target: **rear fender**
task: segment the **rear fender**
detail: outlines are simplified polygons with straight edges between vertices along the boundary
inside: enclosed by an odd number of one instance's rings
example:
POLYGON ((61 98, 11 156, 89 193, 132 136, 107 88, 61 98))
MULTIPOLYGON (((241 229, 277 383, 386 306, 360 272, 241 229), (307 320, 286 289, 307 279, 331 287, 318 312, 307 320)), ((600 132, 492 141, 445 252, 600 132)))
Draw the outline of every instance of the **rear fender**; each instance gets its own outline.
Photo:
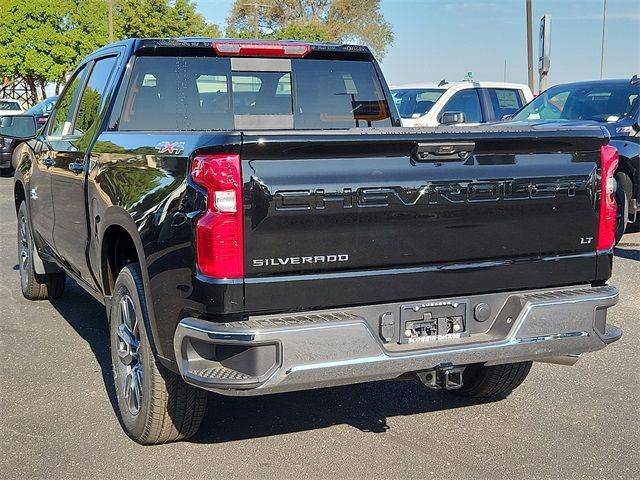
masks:
POLYGON ((101 286, 105 295, 105 304, 109 313, 111 302, 111 295, 106 295, 107 289, 106 251, 105 234, 110 226, 117 226, 124 229, 129 235, 134 243, 143 279, 143 287, 145 295, 149 324, 145 324, 148 336, 152 341, 152 348, 155 354, 167 368, 177 371, 177 367, 171 359, 173 352, 163 352, 158 336, 158 332, 151 292, 149 287, 150 283, 148 272, 147 259, 138 228, 129 213, 120 207, 114 206, 106 210, 97 235, 101 242, 98 248, 101 253, 101 263, 99 269, 93 269, 99 271, 101 286))

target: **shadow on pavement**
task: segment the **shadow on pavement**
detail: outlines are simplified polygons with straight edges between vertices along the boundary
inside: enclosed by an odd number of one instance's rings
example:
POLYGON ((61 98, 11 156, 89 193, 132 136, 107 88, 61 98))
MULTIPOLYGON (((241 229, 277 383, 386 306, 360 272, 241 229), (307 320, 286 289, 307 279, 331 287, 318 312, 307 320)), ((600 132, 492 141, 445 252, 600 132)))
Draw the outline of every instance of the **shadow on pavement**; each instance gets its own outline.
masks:
POLYGON ((640 236, 632 234, 625 234, 622 238, 618 245, 614 248, 614 252, 615 256, 627 259, 640 261, 640 236))
POLYGON ((615 247, 614 252, 615 256, 627 259, 640 261, 640 249, 630 249, 615 247))
POLYGON ((113 381, 111 362, 108 325, 105 307, 86 292, 74 281, 67 279, 64 293, 60 298, 50 301, 51 304, 66 321, 90 347, 100 367, 104 385, 113 409, 117 413, 117 401, 113 381))
MULTIPOLYGON (((386 381, 291 393, 252 397, 228 397, 209 393, 207 412, 199 433, 189 441, 197 443, 221 443, 237 440, 270 436, 329 427, 335 425, 346 424, 365 432, 381 433, 389 429, 387 419, 391 417, 438 411, 482 403, 483 401, 460 398, 443 391, 432 391, 413 381, 386 381)), ((75 282, 67 280, 65 293, 62 297, 50 303, 69 324, 89 345, 100 367, 105 388, 114 411, 119 418, 111 368, 108 325, 104 306, 82 290, 75 282)))
POLYGON ((189 441, 196 443, 220 443, 325 428, 341 424, 349 425, 363 432, 382 433, 390 429, 386 419, 393 417, 428 413, 491 402, 487 400, 464 399, 443 391, 430 390, 414 381, 386 381, 258 397, 228 397, 210 394, 205 418, 197 435, 189 441))

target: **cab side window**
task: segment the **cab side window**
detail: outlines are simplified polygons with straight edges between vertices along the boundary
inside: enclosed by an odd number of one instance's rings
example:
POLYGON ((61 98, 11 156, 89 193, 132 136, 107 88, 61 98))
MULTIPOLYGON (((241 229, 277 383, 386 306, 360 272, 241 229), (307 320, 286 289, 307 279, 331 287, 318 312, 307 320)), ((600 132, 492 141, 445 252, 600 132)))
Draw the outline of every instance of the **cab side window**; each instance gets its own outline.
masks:
POLYGON ((473 88, 469 88, 455 93, 451 99, 447 103, 441 112, 463 112, 465 116, 465 123, 482 123, 484 120, 479 95, 477 89, 473 88))
POLYGON ((84 82, 86 71, 86 66, 82 66, 75 74, 68 87, 58 101, 55 109, 52 115, 54 116, 49 132, 49 136, 60 137, 71 135, 72 131, 72 122, 75 109, 81 90, 80 88, 84 82))
POLYGON ((97 118, 108 84, 110 78, 116 62, 116 56, 99 59, 96 62, 90 74, 89 79, 82 94, 74 127, 74 135, 81 135, 88 131, 94 124, 97 118))

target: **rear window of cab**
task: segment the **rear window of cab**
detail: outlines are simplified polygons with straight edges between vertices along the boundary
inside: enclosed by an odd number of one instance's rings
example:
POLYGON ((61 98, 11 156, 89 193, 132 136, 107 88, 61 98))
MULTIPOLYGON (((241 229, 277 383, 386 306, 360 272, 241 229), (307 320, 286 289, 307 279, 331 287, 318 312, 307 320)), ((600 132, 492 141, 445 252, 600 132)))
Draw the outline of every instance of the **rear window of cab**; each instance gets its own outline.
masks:
POLYGON ((6 110, 4 111, 15 110, 21 110, 21 106, 19 102, 15 101, 5 100, 0 100, 0 110, 6 110))
POLYGON ((164 131, 259 129, 342 129, 356 127, 377 127, 392 126, 392 121, 380 81, 372 63, 363 61, 300 59, 282 59, 156 56, 142 56, 135 59, 118 126, 118 130, 131 131, 157 130, 164 131))

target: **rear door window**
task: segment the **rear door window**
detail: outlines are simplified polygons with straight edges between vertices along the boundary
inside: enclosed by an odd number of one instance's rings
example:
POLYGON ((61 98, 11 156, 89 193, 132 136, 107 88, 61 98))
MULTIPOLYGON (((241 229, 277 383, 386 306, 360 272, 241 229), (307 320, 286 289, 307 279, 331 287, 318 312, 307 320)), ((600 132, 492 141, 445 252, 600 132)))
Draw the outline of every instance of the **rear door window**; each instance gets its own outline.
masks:
POLYGON ((468 88, 455 93, 451 99, 447 103, 441 112, 463 112, 465 116, 465 123, 482 123, 484 120, 479 95, 477 89, 473 88, 468 88))
POLYGON ((116 57, 112 56, 97 60, 91 72, 87 83, 81 98, 76 119, 74 125, 74 134, 81 135, 88 131, 94 124, 97 118, 107 86, 116 62, 116 57))
POLYGON ((292 59, 282 71, 234 71, 230 58, 144 56, 136 58, 118 127, 121 130, 214 130, 287 128, 308 129, 335 129, 374 126, 391 126, 392 122, 381 84, 371 62, 300 59, 292 59))

